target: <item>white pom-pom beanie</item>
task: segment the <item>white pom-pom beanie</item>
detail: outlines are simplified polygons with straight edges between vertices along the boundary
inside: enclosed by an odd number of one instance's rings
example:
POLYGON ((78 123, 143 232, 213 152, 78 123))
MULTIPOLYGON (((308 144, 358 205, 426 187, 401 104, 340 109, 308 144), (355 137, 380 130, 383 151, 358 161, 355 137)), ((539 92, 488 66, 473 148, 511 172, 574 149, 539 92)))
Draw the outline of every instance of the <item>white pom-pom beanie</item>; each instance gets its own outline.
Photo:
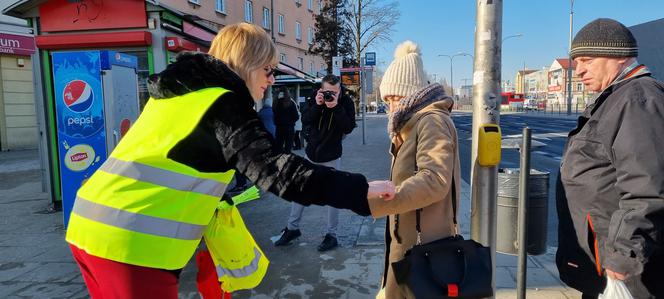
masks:
POLYGON ((395 58, 384 73, 380 86, 381 99, 385 99, 388 96, 401 96, 406 97, 414 93, 427 85, 427 80, 424 71, 419 46, 411 41, 405 41, 397 47, 394 54, 395 58))

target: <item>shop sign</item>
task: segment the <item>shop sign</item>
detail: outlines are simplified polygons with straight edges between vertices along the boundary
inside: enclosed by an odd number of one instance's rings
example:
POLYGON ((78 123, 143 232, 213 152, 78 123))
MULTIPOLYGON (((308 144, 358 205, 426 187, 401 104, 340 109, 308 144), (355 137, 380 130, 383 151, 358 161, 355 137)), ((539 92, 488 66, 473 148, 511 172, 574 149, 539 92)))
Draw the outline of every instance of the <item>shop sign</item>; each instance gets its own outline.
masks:
POLYGON ((207 52, 208 48, 200 46, 193 42, 177 37, 166 37, 165 41, 166 45, 166 49, 169 51, 176 52, 186 51, 207 52))
POLYGON ((0 53, 6 54, 23 55, 31 55, 35 53, 35 42, 34 37, 0 33, 0 53))
POLYGON ((147 24, 146 5, 145 1, 129 0, 51 0, 39 6, 40 20, 41 30, 45 32, 56 32, 80 30, 110 29, 125 28, 146 28, 147 24))

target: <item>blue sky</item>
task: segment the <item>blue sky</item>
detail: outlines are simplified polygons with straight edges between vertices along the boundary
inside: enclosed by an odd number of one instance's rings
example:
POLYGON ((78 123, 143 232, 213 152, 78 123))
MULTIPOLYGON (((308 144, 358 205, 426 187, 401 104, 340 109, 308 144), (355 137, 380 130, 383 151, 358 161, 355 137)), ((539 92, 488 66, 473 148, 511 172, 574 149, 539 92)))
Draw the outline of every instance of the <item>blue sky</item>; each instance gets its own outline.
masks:
MULTIPOLYGON (((474 54, 474 33, 476 13, 476 0, 398 0, 401 17, 396 25, 392 40, 369 48, 368 51, 377 51, 377 61, 383 70, 393 59, 394 48, 401 42, 408 39, 412 40, 420 45, 426 71, 431 74, 437 74, 437 78, 445 77, 449 83, 450 70, 449 59, 437 54, 455 54, 461 52, 474 54)), ((555 58, 567 57, 568 44, 570 0, 504 0, 503 5, 503 20, 502 37, 518 34, 524 35, 504 40, 502 57, 502 80, 513 81, 516 71, 522 69, 525 64, 528 69, 540 69, 545 66, 549 67, 555 58)), ((616 19, 629 27, 664 17, 664 0, 574 0, 574 34, 587 23, 597 18, 604 17, 616 19)), ((461 79, 468 79, 468 83, 472 83, 472 58, 465 56, 456 56, 453 61, 454 83, 456 88, 464 83, 461 79)))

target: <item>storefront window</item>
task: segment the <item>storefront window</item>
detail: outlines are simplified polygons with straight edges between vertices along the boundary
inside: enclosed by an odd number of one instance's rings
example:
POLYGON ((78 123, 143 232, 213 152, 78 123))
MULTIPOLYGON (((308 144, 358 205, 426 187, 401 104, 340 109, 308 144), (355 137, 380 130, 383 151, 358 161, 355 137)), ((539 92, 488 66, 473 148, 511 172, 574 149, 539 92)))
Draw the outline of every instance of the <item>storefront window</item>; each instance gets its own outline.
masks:
POLYGON ((122 53, 128 54, 137 57, 138 65, 137 73, 138 81, 138 89, 140 106, 141 111, 149 99, 149 95, 147 87, 147 81, 149 74, 149 69, 147 53, 146 49, 137 49, 135 50, 129 50, 119 51, 122 53))

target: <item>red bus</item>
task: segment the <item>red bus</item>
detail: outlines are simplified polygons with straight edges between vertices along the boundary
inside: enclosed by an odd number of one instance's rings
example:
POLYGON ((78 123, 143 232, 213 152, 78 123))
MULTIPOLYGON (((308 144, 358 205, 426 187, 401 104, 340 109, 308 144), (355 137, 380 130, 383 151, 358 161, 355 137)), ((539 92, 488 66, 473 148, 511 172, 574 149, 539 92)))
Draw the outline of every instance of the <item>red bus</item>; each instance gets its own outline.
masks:
POLYGON ((502 92, 501 95, 501 105, 514 105, 511 103, 521 103, 516 105, 523 105, 524 99, 524 94, 511 92, 502 92))

